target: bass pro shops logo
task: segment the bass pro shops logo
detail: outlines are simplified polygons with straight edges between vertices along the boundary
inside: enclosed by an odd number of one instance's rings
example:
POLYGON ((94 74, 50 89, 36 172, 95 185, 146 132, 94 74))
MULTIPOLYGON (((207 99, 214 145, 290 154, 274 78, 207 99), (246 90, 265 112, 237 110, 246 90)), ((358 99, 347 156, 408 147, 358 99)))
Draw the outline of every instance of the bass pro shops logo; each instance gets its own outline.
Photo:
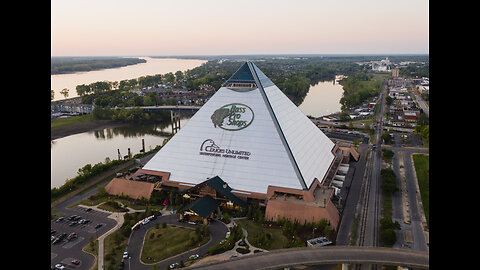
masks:
POLYGON ((212 122, 215 128, 218 127, 222 129, 232 131, 236 131, 241 130, 249 126, 252 122, 254 118, 254 114, 252 109, 248 106, 243 104, 235 103, 225 105, 214 112, 211 117, 212 122))

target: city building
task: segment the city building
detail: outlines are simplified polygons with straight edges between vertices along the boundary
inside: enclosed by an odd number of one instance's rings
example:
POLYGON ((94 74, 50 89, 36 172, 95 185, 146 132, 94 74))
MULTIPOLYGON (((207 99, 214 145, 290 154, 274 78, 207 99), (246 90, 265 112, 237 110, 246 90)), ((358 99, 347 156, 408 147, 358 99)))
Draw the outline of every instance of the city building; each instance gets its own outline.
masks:
POLYGON ((335 188, 332 183, 346 151, 333 142, 309 119, 298 108, 253 62, 246 62, 221 87, 168 143, 136 173, 161 177, 161 181, 155 184, 155 189, 177 189, 189 204, 180 211, 183 216, 198 216, 197 219, 208 219, 217 207, 246 208, 249 203, 265 207, 265 219, 274 221, 281 217, 302 222, 316 222, 324 218, 328 220, 332 228, 336 231, 339 221, 339 213, 332 199, 335 194, 335 188))

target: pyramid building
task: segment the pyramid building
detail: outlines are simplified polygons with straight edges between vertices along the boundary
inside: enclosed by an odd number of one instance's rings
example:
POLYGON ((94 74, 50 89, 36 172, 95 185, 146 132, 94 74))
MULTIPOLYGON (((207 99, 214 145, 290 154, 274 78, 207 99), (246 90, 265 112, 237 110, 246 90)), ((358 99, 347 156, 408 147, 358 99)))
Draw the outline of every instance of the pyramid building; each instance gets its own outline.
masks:
POLYGON ((266 207, 266 218, 275 220, 279 216, 310 222, 326 217, 335 228, 338 223, 338 212, 331 202, 333 189, 327 184, 334 175, 340 162, 337 153, 338 147, 318 128, 301 111, 253 62, 246 62, 239 68, 187 123, 142 169, 142 173, 153 175, 163 175, 161 186, 177 187, 180 191, 191 188, 213 177, 219 176, 231 189, 232 193, 248 202, 255 201, 266 207))

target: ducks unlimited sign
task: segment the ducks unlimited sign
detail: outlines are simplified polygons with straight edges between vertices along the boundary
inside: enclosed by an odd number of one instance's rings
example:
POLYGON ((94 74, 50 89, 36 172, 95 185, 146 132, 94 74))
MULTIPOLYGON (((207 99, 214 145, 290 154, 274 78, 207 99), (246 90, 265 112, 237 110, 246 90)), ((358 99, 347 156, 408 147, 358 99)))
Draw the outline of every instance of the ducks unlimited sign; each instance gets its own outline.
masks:
POLYGON ((235 103, 225 105, 218 109, 212 114, 211 119, 213 124, 215 128, 218 127, 225 130, 234 131, 241 130, 249 126, 252 122, 254 118, 254 114, 252 109, 248 106, 243 104, 235 103))

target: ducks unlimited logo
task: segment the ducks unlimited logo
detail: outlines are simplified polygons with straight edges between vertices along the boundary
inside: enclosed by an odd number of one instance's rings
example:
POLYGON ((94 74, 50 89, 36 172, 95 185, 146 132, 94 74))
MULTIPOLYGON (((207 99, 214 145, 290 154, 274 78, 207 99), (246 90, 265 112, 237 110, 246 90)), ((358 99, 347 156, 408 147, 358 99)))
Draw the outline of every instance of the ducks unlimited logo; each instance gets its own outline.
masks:
POLYGON ((254 114, 252 109, 248 106, 243 104, 235 103, 225 105, 214 112, 211 117, 212 122, 215 128, 218 127, 225 130, 234 131, 241 130, 249 126, 252 122, 254 118, 254 114))
POLYGON ((251 154, 252 153, 248 151, 226 148, 222 148, 215 144, 215 142, 211 139, 206 139, 201 145, 199 154, 201 155, 219 157, 228 158, 239 159, 248 160, 251 154))

